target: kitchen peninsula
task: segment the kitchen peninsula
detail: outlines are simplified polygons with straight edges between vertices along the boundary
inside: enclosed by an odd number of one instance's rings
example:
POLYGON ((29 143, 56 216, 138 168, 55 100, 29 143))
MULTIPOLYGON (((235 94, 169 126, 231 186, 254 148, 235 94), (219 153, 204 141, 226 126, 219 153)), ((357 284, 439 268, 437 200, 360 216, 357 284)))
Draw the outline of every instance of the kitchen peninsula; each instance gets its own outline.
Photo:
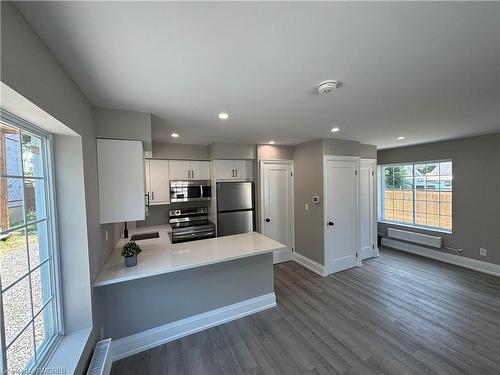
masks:
POLYGON ((126 268, 119 251, 127 240, 121 239, 104 265, 93 285, 101 313, 102 334, 113 339, 113 358, 118 359, 209 327, 217 325, 276 305, 273 281, 273 251, 283 250, 284 245, 258 233, 254 232, 176 244, 171 244, 168 234, 168 225, 135 229, 131 235, 149 232, 159 232, 159 238, 137 241, 142 249, 137 266, 126 268))

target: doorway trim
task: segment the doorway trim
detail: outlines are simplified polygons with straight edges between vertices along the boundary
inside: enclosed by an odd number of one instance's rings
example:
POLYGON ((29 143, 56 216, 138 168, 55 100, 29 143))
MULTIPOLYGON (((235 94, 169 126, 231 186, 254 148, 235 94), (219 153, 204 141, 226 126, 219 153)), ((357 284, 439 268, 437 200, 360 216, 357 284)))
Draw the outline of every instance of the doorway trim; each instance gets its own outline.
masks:
POLYGON ((355 178, 356 182, 355 201, 355 220, 356 224, 354 229, 355 237, 357 258, 356 259, 356 266, 361 268, 362 264, 360 250, 360 206, 359 202, 360 196, 360 162, 361 158, 358 156, 325 155, 324 155, 323 158, 323 193, 324 199, 323 210, 324 222, 323 220, 324 246, 324 260, 325 274, 328 275, 332 274, 329 260, 330 258, 327 246, 327 236, 328 234, 325 228, 328 221, 327 213, 328 201, 329 198, 327 194, 327 168, 326 161, 352 161, 356 162, 356 173, 355 178))
POLYGON ((291 188, 291 198, 290 196, 291 203, 289 213, 289 219, 291 234, 291 243, 290 256, 285 256, 285 254, 278 253, 274 258, 274 263, 278 263, 291 260, 294 258, 295 248, 295 236, 294 213, 294 206, 295 202, 294 197, 294 179, 295 175, 294 166, 294 161, 287 159, 260 159, 259 166, 259 220, 260 232, 263 233, 264 223, 264 181, 263 174, 265 165, 278 164, 287 165, 291 167, 292 174, 291 179, 292 179, 291 188))
POLYGON ((373 200, 372 207, 373 211, 372 234, 373 238, 372 239, 374 247, 373 250, 373 257, 379 257, 378 240, 378 190, 377 159, 369 158, 360 158, 360 170, 361 168, 361 163, 366 162, 372 164, 373 170, 373 200))

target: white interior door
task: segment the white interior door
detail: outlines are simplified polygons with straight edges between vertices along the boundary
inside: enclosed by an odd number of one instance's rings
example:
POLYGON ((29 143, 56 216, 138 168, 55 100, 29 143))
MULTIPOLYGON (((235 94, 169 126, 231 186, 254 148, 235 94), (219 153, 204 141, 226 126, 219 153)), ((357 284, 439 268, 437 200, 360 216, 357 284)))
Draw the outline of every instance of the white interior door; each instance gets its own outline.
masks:
POLYGON ((374 176, 375 162, 372 160, 361 160, 360 167, 360 230, 361 252, 361 258, 362 260, 376 255, 375 246, 374 227, 375 223, 374 206, 375 195, 374 188, 374 176))
POLYGON ((292 259, 293 236, 293 188, 292 163, 278 163, 263 162, 261 172, 261 191, 262 195, 261 230, 263 234, 287 246, 287 248, 279 251, 275 251, 273 255, 274 263, 288 261, 292 259))
POLYGON ((358 212, 357 214, 358 181, 357 176, 358 160, 329 160, 325 158, 325 254, 327 273, 329 274, 353 267, 358 264, 357 257, 357 252, 359 248, 357 237, 358 229, 358 212))

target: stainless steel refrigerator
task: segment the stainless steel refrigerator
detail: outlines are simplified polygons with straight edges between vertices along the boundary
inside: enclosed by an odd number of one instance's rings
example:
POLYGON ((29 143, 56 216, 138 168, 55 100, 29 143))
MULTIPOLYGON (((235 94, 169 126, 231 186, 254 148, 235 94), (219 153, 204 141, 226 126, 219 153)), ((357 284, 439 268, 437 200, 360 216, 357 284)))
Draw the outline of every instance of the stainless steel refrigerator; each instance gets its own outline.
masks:
POLYGON ((254 191, 252 182, 217 182, 217 235, 222 236, 250 232, 254 231, 254 191))

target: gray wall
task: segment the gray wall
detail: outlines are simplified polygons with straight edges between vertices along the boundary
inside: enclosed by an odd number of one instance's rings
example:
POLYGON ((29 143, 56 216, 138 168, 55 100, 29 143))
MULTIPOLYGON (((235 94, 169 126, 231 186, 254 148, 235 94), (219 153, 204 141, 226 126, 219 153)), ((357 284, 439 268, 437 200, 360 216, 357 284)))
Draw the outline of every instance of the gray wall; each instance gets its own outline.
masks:
POLYGON ((377 159, 377 146, 375 145, 361 144, 359 146, 359 154, 361 158, 370 159, 377 159))
POLYGON ((256 144, 221 143, 215 142, 209 145, 209 159, 256 159, 256 144))
POLYGON ((97 137, 111 138, 128 139, 143 141, 144 150, 151 151, 152 147, 151 128, 151 114, 147 113, 119 110, 95 107, 93 113, 93 120, 97 137))
POLYGON ((209 147, 204 145, 179 144, 175 143, 169 143, 153 142, 153 158, 172 159, 180 159, 209 160, 209 147))
POLYGON ((293 154, 294 146, 280 145, 257 145, 257 156, 258 160, 264 159, 287 160, 293 160, 293 154))
MULTIPOLYGON (((452 159, 453 163, 453 204, 452 208, 453 222, 452 234, 441 234, 444 239, 445 245, 457 248, 463 248, 463 256, 493 263, 500 264, 500 134, 495 134, 456 140, 378 151, 378 165, 390 163, 452 159), (479 256, 479 247, 487 248, 488 252, 487 257, 479 256)), ((378 228, 380 232, 386 232, 388 225, 379 223, 378 228)), ((424 233, 435 234, 435 232, 423 230, 415 230, 424 233)), ((396 224, 389 227, 398 227, 396 224)))
POLYGON ((294 181, 295 197, 295 251, 306 257, 324 265, 324 215, 323 166, 323 155, 357 156, 376 159, 376 145, 362 145, 356 141, 332 139, 319 139, 298 145, 294 149, 294 159, 295 177, 294 181), (319 195, 321 204, 317 205, 312 204, 312 195, 319 195), (309 210, 305 211, 305 203, 309 203, 309 210))
MULTIPOLYGON (((72 303, 71 310, 65 311, 65 330, 67 334, 84 326, 89 327, 92 323, 89 319, 90 302, 85 297, 92 292, 91 284, 109 253, 112 244, 101 238, 101 228, 99 220, 95 131, 92 120, 92 108, 91 104, 53 56, 46 46, 32 30, 12 2, 1 2, 1 81, 7 85, 39 108, 51 115, 80 136, 71 140, 60 138, 55 140, 56 156, 56 175, 59 171, 62 175, 56 178, 56 186, 63 190, 55 193, 76 193, 71 199, 81 202, 79 209, 73 210, 68 218, 72 223, 82 219, 87 228, 83 227, 84 233, 73 231, 67 220, 59 220, 59 232, 62 236, 59 249, 64 262, 72 262, 73 267, 61 268, 62 285, 68 288, 65 294, 68 304, 75 297, 79 297, 78 302, 72 303), (73 161, 78 163, 80 169, 73 170, 76 190, 69 189, 68 185, 63 188, 64 164, 70 162, 61 158, 68 151, 67 146, 73 144, 78 155, 73 154, 73 161), (78 183, 83 184, 78 191, 78 183)), ((83 370, 95 340, 94 333, 84 351, 77 373, 83 370)), ((64 219, 62 203, 65 201, 62 196, 57 209, 64 219)), ((108 229, 113 232, 113 225, 108 229)))
POLYGON ((295 251, 308 258, 322 264, 324 260, 324 241, 323 198, 320 205, 313 205, 311 198, 314 195, 319 195, 322 199, 323 195, 323 140, 317 140, 297 145, 294 150, 294 167, 295 171, 294 184, 294 188, 295 202, 294 207, 295 219, 295 251), (309 203, 309 210, 305 212, 304 203, 309 203))
POLYGON ((116 339, 194 315, 263 295, 274 292, 272 254, 269 253, 217 264, 111 285, 97 288, 98 300, 103 311, 104 317, 105 336, 116 339))

